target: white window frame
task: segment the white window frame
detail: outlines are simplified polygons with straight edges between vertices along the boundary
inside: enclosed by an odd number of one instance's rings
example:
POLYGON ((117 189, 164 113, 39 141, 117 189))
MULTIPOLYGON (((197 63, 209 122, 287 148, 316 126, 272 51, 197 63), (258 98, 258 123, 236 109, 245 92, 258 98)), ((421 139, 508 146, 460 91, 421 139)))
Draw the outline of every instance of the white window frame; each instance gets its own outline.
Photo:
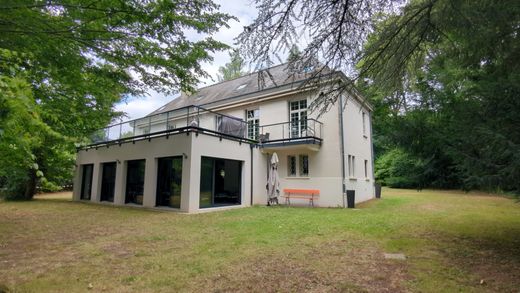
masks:
POLYGON ((363 130, 363 134, 366 138, 366 114, 363 110, 362 115, 362 122, 363 130))
POLYGON ((310 170, 309 157, 307 154, 300 154, 298 157, 298 164, 299 176, 302 177, 309 177, 310 170), (304 171, 303 161, 305 157, 307 160, 307 171, 305 174, 304 171))
POLYGON ((348 157, 348 166, 349 178, 355 178, 355 156, 349 154, 348 157))
POLYGON ((257 140, 259 139, 260 127, 259 128, 260 123, 260 119, 259 115, 260 113, 258 108, 254 109, 246 110, 247 133, 247 135, 249 139, 257 140), (252 113, 252 116, 249 114, 252 113))
POLYGON ((365 179, 366 179, 370 178, 368 176, 368 160, 365 159, 364 162, 364 169, 365 179))
POLYGON ((308 114, 308 103, 307 99, 301 99, 297 100, 289 101, 289 132, 290 138, 298 138, 306 135, 308 114), (293 116, 297 117, 297 123, 293 124, 293 116), (305 100, 305 107, 301 107, 301 103, 305 100), (295 102, 297 106, 294 110, 292 106, 295 102))

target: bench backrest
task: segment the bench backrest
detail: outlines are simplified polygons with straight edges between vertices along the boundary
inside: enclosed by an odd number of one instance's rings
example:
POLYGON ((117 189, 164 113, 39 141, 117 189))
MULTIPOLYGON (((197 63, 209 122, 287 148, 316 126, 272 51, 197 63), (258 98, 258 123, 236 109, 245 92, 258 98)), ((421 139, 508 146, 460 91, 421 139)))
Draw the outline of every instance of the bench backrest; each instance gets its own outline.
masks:
POLYGON ((287 188, 282 190, 286 193, 297 194, 310 194, 319 195, 320 193, 320 191, 316 189, 291 189, 287 188))

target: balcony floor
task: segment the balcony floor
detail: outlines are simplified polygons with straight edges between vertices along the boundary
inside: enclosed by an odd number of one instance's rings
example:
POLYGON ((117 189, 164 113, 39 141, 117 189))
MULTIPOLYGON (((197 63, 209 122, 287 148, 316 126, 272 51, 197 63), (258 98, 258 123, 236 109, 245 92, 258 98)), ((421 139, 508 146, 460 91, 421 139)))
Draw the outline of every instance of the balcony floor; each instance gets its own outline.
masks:
POLYGON ((319 151, 322 141, 321 139, 314 137, 304 137, 302 138, 298 138, 279 140, 274 140, 261 143, 259 145, 262 151, 262 152, 271 151, 282 150, 295 149, 305 149, 313 151, 319 151))

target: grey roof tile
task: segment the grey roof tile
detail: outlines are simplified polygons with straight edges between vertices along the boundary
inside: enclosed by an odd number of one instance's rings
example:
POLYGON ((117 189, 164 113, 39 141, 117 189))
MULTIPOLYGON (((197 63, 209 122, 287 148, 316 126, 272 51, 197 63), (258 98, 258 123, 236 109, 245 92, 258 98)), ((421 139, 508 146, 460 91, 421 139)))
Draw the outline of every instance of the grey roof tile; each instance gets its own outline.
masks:
POLYGON ((312 73, 300 73, 294 74, 288 71, 288 63, 284 63, 262 71, 255 72, 230 80, 221 82, 198 89, 196 93, 189 95, 182 93, 180 97, 176 98, 170 102, 151 113, 149 115, 156 114, 194 105, 200 106, 235 97, 239 101, 240 97, 244 97, 248 94, 266 90, 278 86, 286 85, 295 82, 301 81, 310 78, 312 73))

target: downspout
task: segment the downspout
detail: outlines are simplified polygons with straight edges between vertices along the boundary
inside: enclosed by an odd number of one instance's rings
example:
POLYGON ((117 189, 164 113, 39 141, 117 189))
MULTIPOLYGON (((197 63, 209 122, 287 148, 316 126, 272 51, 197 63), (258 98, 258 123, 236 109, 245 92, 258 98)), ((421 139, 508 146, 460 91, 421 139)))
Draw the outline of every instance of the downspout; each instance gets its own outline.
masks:
POLYGON ((341 162, 342 180, 341 185, 342 183, 342 192, 343 208, 347 207, 346 206, 346 202, 345 197, 346 199, 345 175, 346 177, 345 170, 345 156, 344 135, 343 110, 343 97, 344 96, 340 95, 339 100, 339 120, 340 136, 339 134, 340 140, 340 148, 341 162))
MULTIPOLYGON (((370 110, 369 115, 369 120, 370 140, 372 159, 371 157, 372 176, 372 180, 374 189, 375 189, 375 165, 375 156, 373 140, 372 125, 372 113, 370 110)), ((374 197, 375 195, 375 190, 372 191, 374 191, 374 197)))
POLYGON ((254 145, 252 144, 250 144, 250 205, 253 206, 253 149, 254 145))

